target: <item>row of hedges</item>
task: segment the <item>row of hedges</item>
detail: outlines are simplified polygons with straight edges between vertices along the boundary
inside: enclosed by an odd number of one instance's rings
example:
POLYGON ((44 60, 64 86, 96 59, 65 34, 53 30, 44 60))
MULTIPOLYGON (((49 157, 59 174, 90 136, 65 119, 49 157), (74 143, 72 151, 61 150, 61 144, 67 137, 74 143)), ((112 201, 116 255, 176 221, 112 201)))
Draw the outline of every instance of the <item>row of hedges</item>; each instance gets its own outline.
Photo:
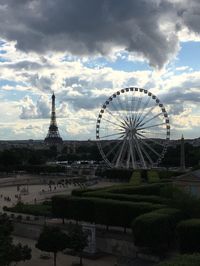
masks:
POLYGON ((95 191, 93 192, 86 192, 81 195, 84 197, 94 197, 107 199, 111 199, 123 201, 140 202, 147 202, 161 204, 168 204, 169 202, 169 200, 168 199, 157 196, 151 195, 141 195, 133 194, 135 195, 119 194, 101 191, 95 191))
POLYGON ((3 207, 4 211, 7 211, 19 213, 32 215, 39 216, 51 216, 51 209, 52 209, 51 205, 45 203, 43 204, 29 204, 19 203, 13 207, 6 207, 5 205, 4 209, 3 207))
POLYGON ((128 185, 124 186, 125 185, 114 187, 108 188, 103 191, 105 191, 118 194, 130 194, 147 195, 160 195, 161 188, 165 187, 167 185, 164 183, 156 183, 154 184, 149 184, 138 186, 132 186, 128 185))
POLYGON ((142 214, 164 207, 165 205, 140 202, 140 203, 107 199, 94 198, 90 197, 86 198, 87 197, 72 197, 56 196, 52 198, 52 208, 53 216, 60 218, 64 218, 71 219, 79 221, 93 222, 97 224, 103 224, 107 226, 120 226, 125 228, 130 227, 133 219, 142 214))

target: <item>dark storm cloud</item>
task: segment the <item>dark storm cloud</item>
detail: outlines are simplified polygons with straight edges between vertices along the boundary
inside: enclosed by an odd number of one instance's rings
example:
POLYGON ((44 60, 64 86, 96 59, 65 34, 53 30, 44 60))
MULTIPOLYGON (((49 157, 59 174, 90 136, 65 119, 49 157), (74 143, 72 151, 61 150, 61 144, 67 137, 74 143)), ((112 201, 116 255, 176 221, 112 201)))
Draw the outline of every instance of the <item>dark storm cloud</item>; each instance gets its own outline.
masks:
MULTIPOLYGON (((1 37, 11 40, 17 40, 17 48, 26 51, 35 51, 39 53, 43 53, 49 50, 62 51, 68 51, 75 55, 96 54, 100 54, 104 55, 109 54, 113 47, 121 47, 131 52, 137 52, 149 60, 150 64, 154 66, 161 67, 175 54, 178 48, 178 41, 176 33, 181 27, 177 21, 184 13, 184 7, 180 7, 171 3, 166 0, 128 0, 124 1, 120 0, 38 0, 2 0, 0 11, 0 29, 1 37), (174 22, 174 29, 163 31, 160 27, 162 22, 174 22)), ((190 22, 192 29, 194 24, 190 22)))
POLYGON ((179 16, 182 20, 182 24, 187 26, 189 29, 190 30, 197 33, 200 33, 200 1, 198 0, 184 0, 182 1, 176 5, 176 7, 179 11, 178 14, 179 16))
MULTIPOLYGON (((23 60, 25 61, 21 61, 16 63, 6 63, 1 66, 17 70, 28 70, 26 71, 33 70, 38 70, 44 67, 42 64, 36 62, 32 62, 27 60, 23 60)), ((48 65, 49 68, 52 66, 48 65)))

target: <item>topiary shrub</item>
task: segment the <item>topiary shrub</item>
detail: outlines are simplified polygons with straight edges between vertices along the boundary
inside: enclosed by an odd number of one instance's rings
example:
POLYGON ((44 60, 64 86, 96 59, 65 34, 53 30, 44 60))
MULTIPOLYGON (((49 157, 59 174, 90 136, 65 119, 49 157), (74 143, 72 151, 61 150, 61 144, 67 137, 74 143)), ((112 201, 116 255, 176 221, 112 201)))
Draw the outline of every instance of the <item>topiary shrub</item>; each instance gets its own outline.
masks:
POLYGON ((175 232, 176 224, 181 220, 182 216, 179 210, 166 208, 163 209, 144 214, 138 217, 134 220, 132 224, 132 228, 134 239, 134 241, 137 246, 146 247, 157 252, 167 250, 175 238, 175 232))
POLYGON ((180 246, 180 251, 183 253, 189 253, 200 252, 200 219, 190 219, 181 222, 178 224, 177 229, 180 246))
POLYGON ((190 255, 183 254, 185 255, 179 255, 174 258, 170 259, 166 261, 164 261, 158 264, 157 266, 199 266, 200 264, 200 254, 198 253, 190 255))
POLYGON ((142 183, 141 172, 139 171, 133 171, 132 176, 131 174, 130 182, 129 180, 130 185, 140 185, 142 183))
POLYGON ((158 171, 153 170, 149 170, 147 173, 147 179, 149 183, 153 183, 161 181, 160 180, 158 171))

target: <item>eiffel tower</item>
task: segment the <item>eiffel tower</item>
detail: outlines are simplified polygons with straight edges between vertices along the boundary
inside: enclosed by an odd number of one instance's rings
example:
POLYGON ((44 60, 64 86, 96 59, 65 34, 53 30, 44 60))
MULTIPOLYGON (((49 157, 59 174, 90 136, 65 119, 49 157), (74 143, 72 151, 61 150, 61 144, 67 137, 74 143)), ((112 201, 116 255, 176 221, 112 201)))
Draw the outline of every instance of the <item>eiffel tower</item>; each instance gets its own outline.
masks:
POLYGON ((62 144, 63 142, 58 130, 57 122, 56 121, 55 104, 55 96, 53 92, 52 99, 52 104, 51 119, 49 129, 46 137, 44 141, 46 145, 55 145, 62 144))

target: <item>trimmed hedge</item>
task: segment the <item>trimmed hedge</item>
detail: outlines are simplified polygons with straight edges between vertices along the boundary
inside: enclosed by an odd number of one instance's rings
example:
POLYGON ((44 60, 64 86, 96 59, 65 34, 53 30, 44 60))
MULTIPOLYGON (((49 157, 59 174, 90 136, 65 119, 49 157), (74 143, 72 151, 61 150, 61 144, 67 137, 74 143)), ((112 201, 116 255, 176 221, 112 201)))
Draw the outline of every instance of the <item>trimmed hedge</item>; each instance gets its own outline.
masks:
POLYGON ((27 214, 38 216, 51 216, 51 205, 43 204, 27 204, 19 203, 13 207, 3 207, 4 211, 8 211, 13 212, 27 214))
POLYGON ((180 211, 175 209, 165 208, 163 209, 144 214, 138 217, 134 220, 132 224, 132 228, 134 239, 135 244, 139 246, 146 247, 150 248, 150 249, 159 251, 167 249, 175 238, 175 229, 178 222, 182 219, 182 215, 180 211))
POLYGON ((180 247, 180 251, 183 253, 189 253, 200 252, 200 219, 191 219, 180 222, 179 225, 178 223, 177 230, 179 239, 180 247))
POLYGON ((107 188, 90 188, 76 189, 72 190, 71 195, 74 196, 80 197, 83 196, 84 193, 90 192, 105 191, 108 189, 117 187, 115 186, 111 186, 107 188))
POLYGON ((159 195, 161 190, 161 188, 167 185, 163 183, 157 183, 153 184, 150 184, 138 186, 119 186, 115 188, 106 189, 105 191, 118 194, 130 194, 147 195, 159 195))
POLYGON ((200 254, 198 253, 190 255, 179 255, 174 258, 171 259, 160 263, 159 262, 158 266, 199 266, 200 264, 200 254))
POLYGON ((142 182, 141 171, 133 171, 133 172, 130 179, 129 184, 131 185, 135 185, 133 186, 137 185, 140 185, 142 182))
POLYGON ((162 204, 168 204, 169 200, 168 199, 157 196, 151 195, 140 195, 134 194, 136 195, 119 194, 101 191, 95 191, 93 192, 87 192, 82 194, 83 197, 95 197, 107 199, 111 199, 124 201, 139 202, 146 202, 162 204))
POLYGON ((56 196, 52 198, 52 211, 54 216, 60 218, 64 218, 73 219, 79 221, 85 221, 94 222, 98 224, 110 225, 115 226, 130 227, 132 220, 138 216, 147 212, 162 208, 165 205, 141 202, 141 203, 122 201, 107 199, 79 197, 64 197, 56 196))

